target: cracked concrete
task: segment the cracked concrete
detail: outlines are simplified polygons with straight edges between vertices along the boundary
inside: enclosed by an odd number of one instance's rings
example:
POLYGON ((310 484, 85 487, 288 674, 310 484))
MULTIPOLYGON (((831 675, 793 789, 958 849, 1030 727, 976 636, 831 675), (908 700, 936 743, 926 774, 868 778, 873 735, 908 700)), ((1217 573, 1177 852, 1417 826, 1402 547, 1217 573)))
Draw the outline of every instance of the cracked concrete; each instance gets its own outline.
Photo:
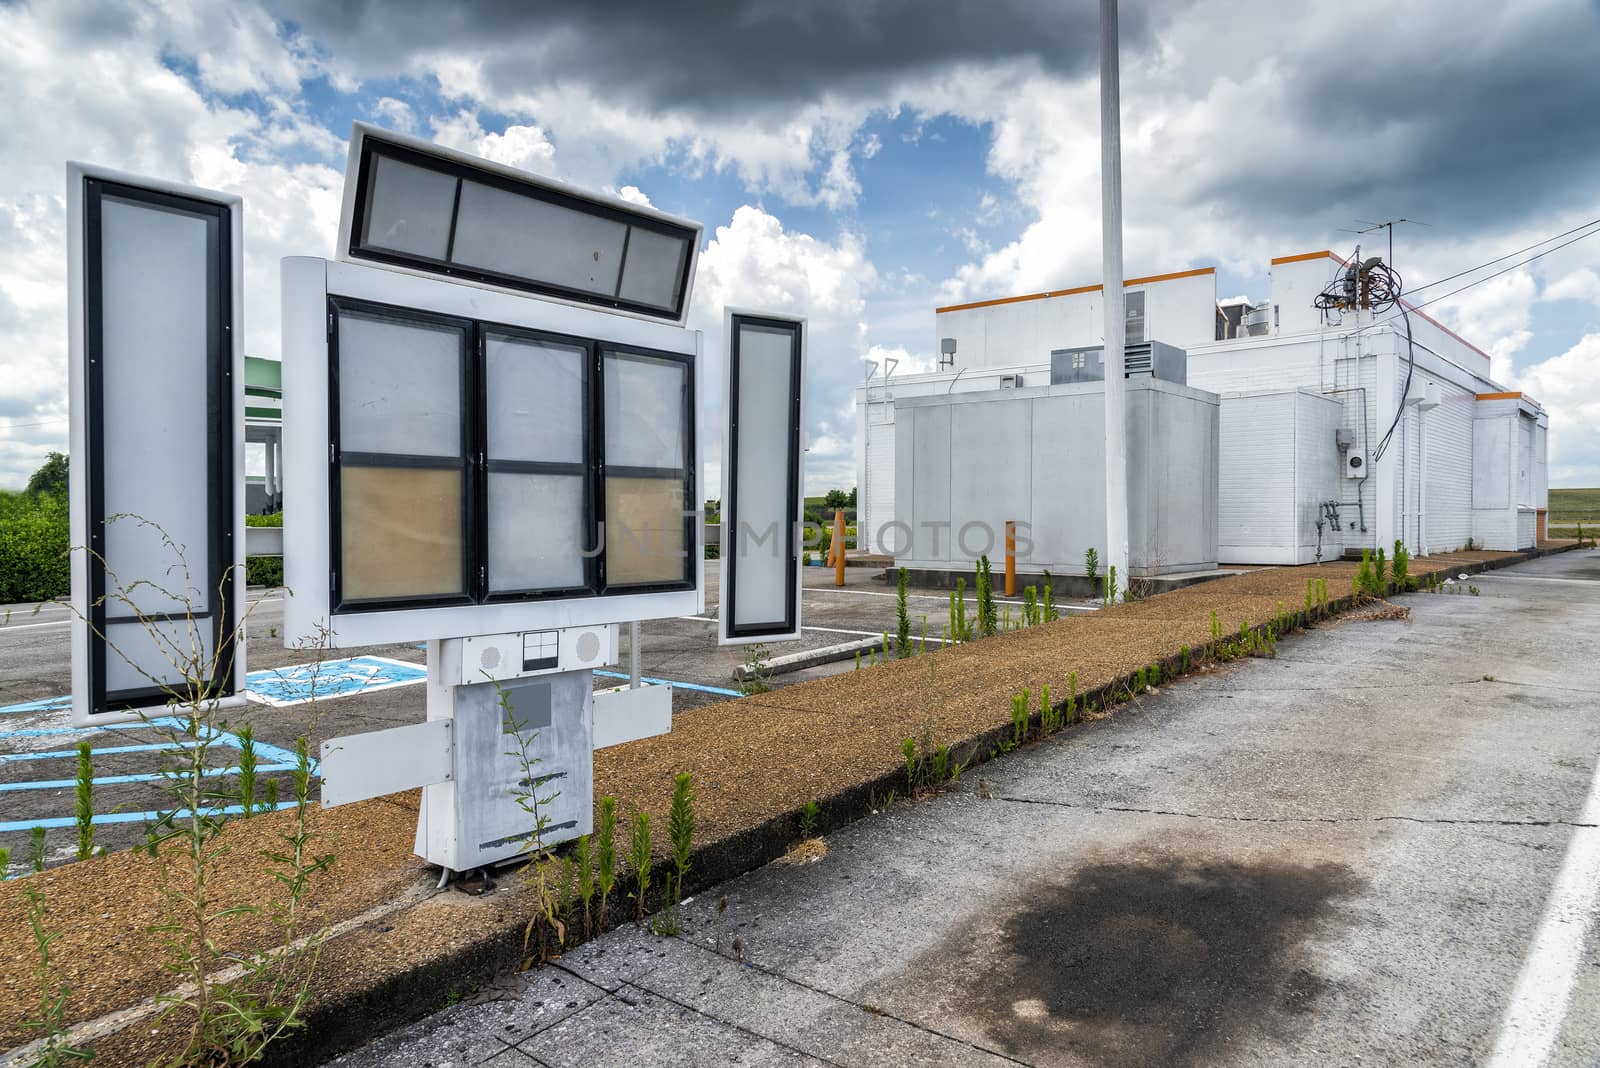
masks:
MULTIPOLYGON (((1249 660, 1181 680, 1095 721, 968 771, 960 787, 932 800, 898 804, 832 835, 818 863, 766 867, 684 903, 682 936, 663 940, 631 924, 335 1062, 344 1065, 828 1064, 832 1065, 1475 1064, 1487 1055, 1569 841, 1596 826, 1578 818, 1600 751, 1594 664, 1600 657, 1600 582, 1567 576, 1600 560, 1594 552, 1545 559, 1475 579, 1482 596, 1408 596, 1413 619, 1332 626, 1282 641, 1279 660, 1249 660)), ((1552 1064, 1589 1067, 1600 1054, 1600 940, 1590 931, 1552 1064)))

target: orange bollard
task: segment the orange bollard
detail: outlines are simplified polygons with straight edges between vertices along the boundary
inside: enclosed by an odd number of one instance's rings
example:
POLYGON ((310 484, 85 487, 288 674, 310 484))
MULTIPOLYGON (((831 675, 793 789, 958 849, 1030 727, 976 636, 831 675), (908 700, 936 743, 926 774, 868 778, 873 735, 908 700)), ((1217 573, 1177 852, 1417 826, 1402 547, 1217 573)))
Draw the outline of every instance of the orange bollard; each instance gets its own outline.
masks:
POLYGON ((835 576, 835 586, 845 586, 845 519, 843 510, 836 510, 832 543, 834 554, 835 576))
POLYGON ((1005 596, 1010 597, 1016 596, 1016 525, 1014 520, 1007 520, 1005 526, 1005 596))

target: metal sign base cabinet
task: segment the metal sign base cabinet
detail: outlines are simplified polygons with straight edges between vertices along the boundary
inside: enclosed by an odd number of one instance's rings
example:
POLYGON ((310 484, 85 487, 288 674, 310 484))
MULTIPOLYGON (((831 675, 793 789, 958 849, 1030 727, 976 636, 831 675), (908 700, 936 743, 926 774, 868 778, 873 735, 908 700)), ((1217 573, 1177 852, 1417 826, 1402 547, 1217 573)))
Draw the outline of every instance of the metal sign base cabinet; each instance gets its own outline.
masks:
POLYGON ((451 780, 423 788, 414 851, 428 862, 453 871, 465 871, 510 860, 534 849, 535 816, 527 809, 537 797, 539 814, 547 819, 539 844, 546 847, 592 832, 593 764, 591 742, 593 723, 592 675, 589 670, 569 671, 504 681, 460 685, 463 641, 443 640, 428 643, 427 720, 454 720, 454 774, 451 780), (512 719, 522 727, 520 735, 509 726, 512 719))

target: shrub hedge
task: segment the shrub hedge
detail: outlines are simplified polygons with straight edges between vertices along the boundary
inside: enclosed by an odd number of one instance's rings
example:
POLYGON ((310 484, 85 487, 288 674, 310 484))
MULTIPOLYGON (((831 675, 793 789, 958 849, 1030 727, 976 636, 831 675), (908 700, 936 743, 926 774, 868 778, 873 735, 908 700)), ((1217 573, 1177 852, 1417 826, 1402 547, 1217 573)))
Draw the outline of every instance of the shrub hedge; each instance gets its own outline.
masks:
POLYGON ((68 505, 64 499, 52 494, 34 494, 0 491, 0 603, 42 601, 65 596, 70 592, 68 505))

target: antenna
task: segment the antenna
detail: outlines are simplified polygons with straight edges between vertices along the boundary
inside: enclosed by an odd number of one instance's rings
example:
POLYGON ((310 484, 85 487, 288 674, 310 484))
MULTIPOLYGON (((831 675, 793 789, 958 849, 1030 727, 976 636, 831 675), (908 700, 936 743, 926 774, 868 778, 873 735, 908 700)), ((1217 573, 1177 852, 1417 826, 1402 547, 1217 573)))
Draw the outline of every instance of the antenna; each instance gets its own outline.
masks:
POLYGON ((1432 224, 1403 217, 1390 220, 1375 222, 1357 219, 1356 223, 1362 229, 1354 229, 1340 228, 1340 232, 1364 235, 1382 229, 1387 230, 1388 242, 1388 258, 1386 262, 1392 267, 1394 263, 1393 242, 1393 227, 1400 224, 1418 225, 1432 228, 1432 224))

